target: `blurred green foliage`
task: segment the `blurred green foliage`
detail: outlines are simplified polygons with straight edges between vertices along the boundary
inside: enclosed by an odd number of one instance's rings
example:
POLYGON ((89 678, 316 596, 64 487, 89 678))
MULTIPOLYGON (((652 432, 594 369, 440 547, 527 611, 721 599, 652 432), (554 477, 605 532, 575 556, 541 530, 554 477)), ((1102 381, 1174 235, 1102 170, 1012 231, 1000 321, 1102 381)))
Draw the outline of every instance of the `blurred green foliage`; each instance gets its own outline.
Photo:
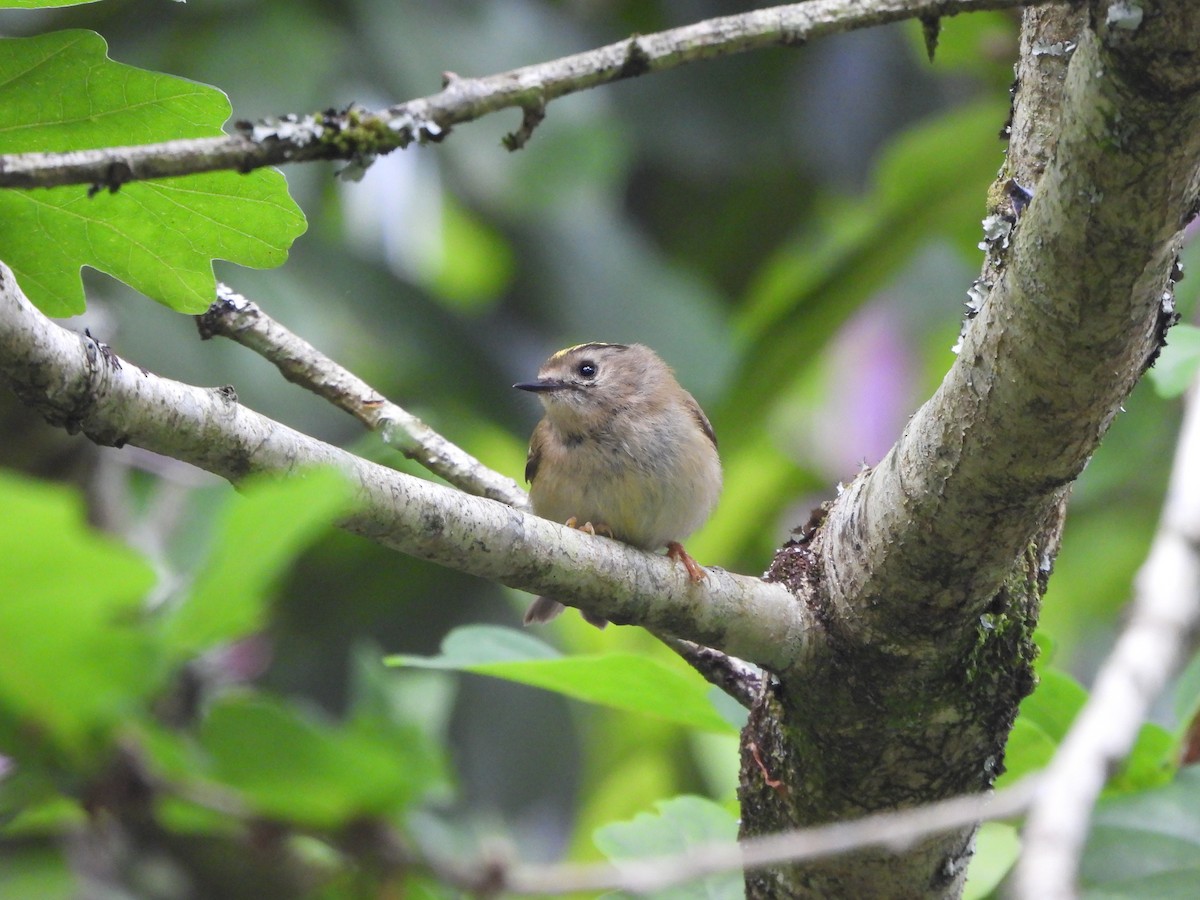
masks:
MULTIPOLYGON (((927 64, 918 26, 876 30, 691 67, 554 101, 527 149, 512 155, 499 148, 516 112, 460 127, 444 142, 378 160, 360 185, 337 180, 327 164, 288 168, 287 185, 311 224, 282 268, 265 274, 217 262, 217 273, 277 318, 495 468, 518 477, 537 408, 510 389, 556 348, 585 340, 641 340, 657 348, 710 413, 722 446, 727 488, 716 516, 688 547, 704 563, 758 573, 782 538, 864 463, 876 463, 950 363, 967 288, 975 274, 987 185, 1002 162, 1001 128, 1017 33, 1012 15, 993 13, 945 19, 937 62, 927 64)), ((295 827, 281 843, 334 896, 354 895, 353 826, 382 821, 428 852, 469 857, 497 831, 530 859, 615 853, 631 822, 678 846, 672 815, 700 824, 698 793, 714 814, 732 805, 738 758, 730 728, 692 672, 639 629, 594 630, 569 613, 544 632, 562 651, 510 631, 528 597, 408 559, 324 527, 347 500, 336 478, 266 486, 241 498, 133 450, 99 451, 30 420, 12 405, 0 407, 4 464, 86 483, 88 516, 142 550, 139 556, 84 526, 81 495, 7 476, 0 486, 0 779, 0 895, 69 896, 63 842, 122 759, 167 784, 146 849, 173 848, 197 884, 217 876, 196 843, 227 863, 263 836, 245 833, 246 815, 295 827), (385 653, 409 664, 385 669, 385 653)), ((442 71, 481 76, 730 10, 715 0, 587 3, 540 0, 161 3, 156 0, 107 0, 66 10, 15 12, 38 3, 0 2, 0 64, 25 128, 0 138, 0 150, 59 149, 216 133, 231 108, 238 119, 396 101, 437 92, 442 71), (76 63, 40 82, 28 48, 76 63), (90 105, 86 115, 47 115, 47 94, 90 105), (71 81, 81 69, 95 77, 95 97, 71 81), (154 98, 113 91, 113 76, 154 98)), ((181 183, 131 185, 88 199, 86 187, 0 195, 0 253, 47 310, 79 311, 78 267, 106 271, 173 309, 197 309, 213 258, 276 265, 304 225, 275 172, 217 176, 183 200, 181 183), (164 225, 162 203, 187 211, 164 225), (99 248, 80 236, 109 227, 99 248)), ((1086 695, 1084 691, 1154 529, 1175 435, 1175 401, 1140 387, 1078 485, 1042 622, 1058 648, 1016 725, 1006 762, 1012 778, 1046 762, 1086 695)), ((87 326, 129 361, 194 384, 235 384, 242 401, 293 426, 415 472, 360 436, 352 421, 287 384, 263 361, 233 344, 198 341, 190 320, 86 269, 87 326)), ((1171 780, 1179 740, 1200 694, 1194 668, 1112 785, 1114 827, 1134 836, 1147 878, 1169 879, 1195 865, 1198 827, 1185 815, 1171 838, 1118 803, 1186 803, 1190 774, 1171 780)), ((970 891, 982 897, 1002 878, 1016 851, 1013 828, 995 824, 981 834, 970 891)), ((1167 350, 1160 390, 1178 389, 1195 365, 1167 350)), ((436 881, 414 871, 405 883, 412 896, 444 896, 436 881)), ((212 896, 271 895, 249 878, 212 896)), ((1176 293, 1185 314, 1195 306, 1192 280, 1176 293)), ((1089 869, 1096 885, 1117 876, 1089 869)))
POLYGON ((1183 900, 1194 896, 1200 873, 1200 770, 1194 766, 1181 772, 1174 784, 1153 790, 1104 800, 1096 810, 1092 835, 1082 865, 1083 896, 1090 898, 1154 898, 1158 900, 1183 900))
POLYGON ((389 665, 461 671, 496 677, 549 690, 577 699, 629 712, 650 714, 684 726, 708 731, 731 732, 738 730, 716 712, 709 698, 709 686, 694 670, 672 667, 656 659, 629 653, 613 653, 564 656, 535 638, 521 632, 487 626, 466 626, 453 630, 442 643, 442 653, 436 657, 397 655, 384 660, 389 665))
POLYGON ((154 579, 152 569, 118 541, 85 529, 81 499, 68 489, 31 483, 5 473, 0 485, 4 498, 0 540, 6 552, 0 575, 0 628, 5 650, 0 661, 0 746, 22 763, 77 778, 95 766, 121 718, 156 689, 162 679, 149 636, 126 620, 135 616, 154 579))

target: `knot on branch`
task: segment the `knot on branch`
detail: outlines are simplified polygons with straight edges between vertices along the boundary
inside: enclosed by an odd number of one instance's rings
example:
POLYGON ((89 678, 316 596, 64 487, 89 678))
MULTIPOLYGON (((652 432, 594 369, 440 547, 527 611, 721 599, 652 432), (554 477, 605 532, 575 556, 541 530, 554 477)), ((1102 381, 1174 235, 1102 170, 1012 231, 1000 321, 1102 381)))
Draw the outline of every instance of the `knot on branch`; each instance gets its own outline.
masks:
POLYGON ((126 160, 115 160, 105 168, 103 178, 93 183, 87 191, 87 197, 91 199, 101 192, 106 190, 110 193, 115 194, 121 186, 133 179, 133 169, 126 160))
POLYGON ((534 100, 522 106, 523 113, 521 126, 515 131, 506 134, 502 140, 503 146, 511 152, 522 149, 528 142, 537 126, 545 119, 546 102, 543 96, 539 96, 534 100))
POLYGON ((621 79, 638 77, 650 71, 651 65, 651 59, 649 55, 641 45, 639 35, 630 36, 627 46, 624 60, 618 72, 617 78, 621 79))

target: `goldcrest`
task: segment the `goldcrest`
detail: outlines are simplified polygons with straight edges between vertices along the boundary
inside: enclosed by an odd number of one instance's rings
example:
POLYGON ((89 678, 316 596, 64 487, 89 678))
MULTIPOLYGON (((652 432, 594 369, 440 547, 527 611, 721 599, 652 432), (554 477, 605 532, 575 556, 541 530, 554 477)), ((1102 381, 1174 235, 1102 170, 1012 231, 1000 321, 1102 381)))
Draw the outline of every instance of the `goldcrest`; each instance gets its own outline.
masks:
MULTIPOLYGON (((646 550, 668 549, 668 554, 682 562, 694 582, 707 576, 680 543, 707 520, 717 502, 723 478, 712 425, 693 397, 679 385, 671 370, 653 350, 641 344, 585 343, 559 351, 542 364, 535 381, 516 384, 516 388, 537 393, 546 411, 532 433, 525 471, 533 509, 539 516, 613 538, 646 550)), ((527 609, 525 624, 548 621, 563 610, 562 604, 541 596, 527 609)), ((583 613, 586 620, 602 628, 606 620, 583 613)))

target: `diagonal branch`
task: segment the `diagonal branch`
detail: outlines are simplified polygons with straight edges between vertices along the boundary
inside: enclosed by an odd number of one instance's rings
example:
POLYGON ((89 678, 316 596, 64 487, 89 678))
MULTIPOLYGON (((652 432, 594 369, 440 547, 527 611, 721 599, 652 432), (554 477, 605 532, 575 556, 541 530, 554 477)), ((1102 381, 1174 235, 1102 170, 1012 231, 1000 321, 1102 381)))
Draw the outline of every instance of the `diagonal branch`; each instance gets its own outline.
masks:
POLYGON ((769 675, 739 659, 705 646, 690 641, 663 635, 656 635, 669 648, 675 652, 709 682, 723 691, 747 709, 752 708, 763 687, 764 679, 769 679, 769 675))
POLYGON ((946 633, 974 623, 1092 455, 1134 385, 1156 355, 1175 313, 1168 304, 1183 227, 1194 213, 1200 152, 1200 65, 1179 66, 1179 85, 1153 82, 1145 56, 1189 43, 1200 26, 1200 13, 1187 3, 1164 3, 1152 27, 1149 14, 1139 32, 1084 29, 1067 71, 1055 154, 1013 230, 1011 247, 981 309, 966 329, 958 359, 933 397, 911 419, 903 437, 874 471, 856 481, 830 512, 825 556, 836 604, 852 604, 863 628, 883 643, 904 646, 910 637, 933 656, 946 633), (895 597, 919 598, 923 609, 941 613, 926 619, 895 597), (903 552, 860 552, 862 548, 903 547, 903 552))
POLYGON ((529 498, 516 482, 495 472, 397 404, 388 400, 360 379, 262 311, 260 307, 223 284, 217 284, 217 301, 196 320, 203 339, 220 335, 236 341, 272 362, 286 379, 304 387, 350 414, 371 430, 379 432, 384 441, 459 489, 527 511, 529 498))
POLYGON ((812 0, 699 22, 649 35, 637 36, 590 51, 481 78, 464 78, 447 73, 442 92, 372 112, 358 108, 236 124, 237 134, 137 146, 0 156, 0 187, 30 188, 82 184, 113 190, 127 182, 227 169, 247 172, 261 167, 292 162, 338 159, 367 165, 374 157, 411 144, 442 141, 451 127, 502 109, 520 108, 525 111, 522 126, 506 143, 514 149, 525 143, 550 100, 601 85, 696 62, 774 46, 797 46, 812 38, 914 18, 925 20, 964 12, 1035 5, 1052 0, 873 0, 851 4, 843 0, 812 0))
POLYGON ((0 263, 0 375, 25 403, 54 423, 106 445, 133 444, 182 460, 236 482, 253 473, 293 473, 308 466, 331 465, 345 472, 357 489, 358 511, 341 524, 351 531, 413 556, 539 594, 549 594, 620 624, 635 624, 712 647, 775 670, 806 657, 812 624, 805 607, 783 586, 716 569, 698 586, 672 561, 605 538, 594 537, 487 499, 473 496, 374 464, 293 430, 239 405, 230 387, 207 390, 159 377, 122 361, 105 346, 61 328, 38 311, 21 292, 10 269, 0 263))
MULTIPOLYGON (((341 843, 361 860, 382 871, 427 871, 440 882, 473 896, 522 895, 565 895, 606 890, 643 895, 689 884, 719 873, 760 868, 781 862, 809 860, 840 855, 875 845, 899 850, 926 837, 974 823, 1011 819, 1020 815, 1037 795, 1041 775, 1032 775, 1011 786, 992 792, 957 796, 946 800, 815 827, 790 830, 763 838, 737 842, 715 840, 694 844, 678 852, 597 863, 529 864, 492 848, 465 854, 432 854, 411 844, 388 823, 366 819, 351 828, 341 843)), ((248 825, 251 814, 238 799, 212 788, 163 783, 153 787, 248 825)), ((123 760, 124 764, 141 768, 137 759, 123 760)), ((138 772, 138 777, 149 779, 148 773, 138 772)))

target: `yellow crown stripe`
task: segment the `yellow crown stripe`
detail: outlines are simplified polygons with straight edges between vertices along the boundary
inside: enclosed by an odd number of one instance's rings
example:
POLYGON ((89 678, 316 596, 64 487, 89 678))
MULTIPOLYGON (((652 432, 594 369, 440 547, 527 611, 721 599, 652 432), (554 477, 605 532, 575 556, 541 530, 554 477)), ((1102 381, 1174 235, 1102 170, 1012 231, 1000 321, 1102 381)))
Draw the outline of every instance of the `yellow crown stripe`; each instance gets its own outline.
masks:
POLYGON ((555 353, 550 359, 557 360, 579 350, 592 348, 596 349, 607 348, 628 349, 628 345, 612 343, 594 342, 585 342, 561 350, 555 353))

